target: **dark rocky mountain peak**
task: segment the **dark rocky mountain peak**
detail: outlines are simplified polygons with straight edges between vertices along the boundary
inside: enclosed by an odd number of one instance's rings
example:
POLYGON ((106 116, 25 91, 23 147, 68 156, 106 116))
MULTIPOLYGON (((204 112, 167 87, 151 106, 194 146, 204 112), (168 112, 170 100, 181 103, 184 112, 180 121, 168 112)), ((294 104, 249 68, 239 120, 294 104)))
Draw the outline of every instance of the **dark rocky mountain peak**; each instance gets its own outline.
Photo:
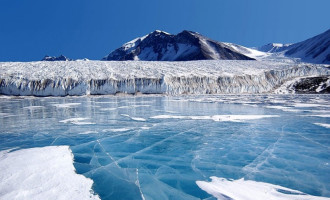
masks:
POLYGON ((169 34, 163 31, 156 30, 148 35, 138 38, 126 43, 119 48, 111 52, 110 54, 103 58, 103 60, 136 60, 159 61, 178 61, 201 60, 253 60, 253 58, 248 57, 223 43, 212 40, 196 32, 184 30, 176 35, 169 34))
POLYGON ((63 55, 57 56, 59 57, 51 56, 46 55, 41 61, 70 61, 72 60, 63 55))

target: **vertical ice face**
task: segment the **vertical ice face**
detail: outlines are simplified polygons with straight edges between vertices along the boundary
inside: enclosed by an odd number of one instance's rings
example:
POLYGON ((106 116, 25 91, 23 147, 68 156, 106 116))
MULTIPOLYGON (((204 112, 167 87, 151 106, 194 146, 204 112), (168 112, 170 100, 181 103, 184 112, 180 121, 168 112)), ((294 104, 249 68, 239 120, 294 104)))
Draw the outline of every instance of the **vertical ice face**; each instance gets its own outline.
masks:
POLYGON ((132 94, 140 93, 145 94, 215 94, 270 93, 285 82, 299 77, 320 76, 329 76, 330 72, 329 67, 318 65, 289 63, 283 62, 255 61, 201 61, 179 62, 145 62, 141 61, 119 62, 85 61, 73 61, 71 62, 42 62, 20 63, 0 63, 1 74, 0 75, 0 94, 11 95, 57 96, 76 95, 90 95, 123 93, 132 94))

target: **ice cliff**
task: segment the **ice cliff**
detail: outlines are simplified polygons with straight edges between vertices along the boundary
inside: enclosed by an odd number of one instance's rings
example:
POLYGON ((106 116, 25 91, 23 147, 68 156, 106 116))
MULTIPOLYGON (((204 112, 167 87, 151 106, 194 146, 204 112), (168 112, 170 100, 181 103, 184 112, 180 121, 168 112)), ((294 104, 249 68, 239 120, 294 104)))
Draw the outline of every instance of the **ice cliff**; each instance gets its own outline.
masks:
POLYGON ((289 62, 249 61, 209 60, 207 61, 171 62, 129 61, 81 61, 63 62, 59 61, 51 62, 6 62, 0 63, 0 94, 7 95, 61 96, 72 95, 91 95, 125 93, 132 94, 140 93, 145 94, 167 94, 171 95, 188 94, 218 94, 267 93, 271 93, 287 81, 293 80, 298 77, 325 76, 330 76, 329 66, 289 62))

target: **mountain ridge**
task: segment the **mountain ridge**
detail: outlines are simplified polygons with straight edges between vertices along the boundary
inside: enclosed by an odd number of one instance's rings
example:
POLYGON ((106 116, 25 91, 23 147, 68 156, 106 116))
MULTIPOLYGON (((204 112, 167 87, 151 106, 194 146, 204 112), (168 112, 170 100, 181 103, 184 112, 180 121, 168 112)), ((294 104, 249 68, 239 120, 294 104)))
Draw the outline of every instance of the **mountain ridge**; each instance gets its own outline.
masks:
POLYGON ((200 60, 255 60, 243 54, 242 54, 229 46, 206 37, 196 32, 185 30, 175 35, 162 31, 157 30, 145 36, 137 38, 131 41, 126 43, 103 58, 102 60, 114 60, 118 61, 127 60, 162 61, 177 61, 200 60))
POLYGON ((275 55, 279 55, 283 57, 296 58, 303 62, 313 63, 326 64, 330 64, 330 28, 328 30, 322 33, 310 38, 303 41, 291 44, 270 43, 257 48, 257 50, 269 53, 274 53, 275 55))
POLYGON ((45 55, 43 59, 40 61, 72 61, 72 59, 65 57, 67 56, 62 55, 58 56, 59 57, 53 56, 51 56, 45 55))
POLYGON ((285 53, 286 56, 294 57, 298 57, 302 59, 302 61, 304 61, 318 63, 330 64, 330 29, 328 29, 328 30, 320 34, 306 40, 290 45, 288 49, 285 53))

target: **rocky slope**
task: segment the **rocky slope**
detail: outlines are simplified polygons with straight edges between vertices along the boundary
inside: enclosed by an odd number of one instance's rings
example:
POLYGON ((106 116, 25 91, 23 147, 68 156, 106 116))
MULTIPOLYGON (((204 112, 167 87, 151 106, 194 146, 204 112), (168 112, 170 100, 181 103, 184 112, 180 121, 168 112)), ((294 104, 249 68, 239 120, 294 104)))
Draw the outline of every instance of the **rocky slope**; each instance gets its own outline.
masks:
POLYGON ((155 31, 143 37, 137 38, 125 44, 121 47, 113 51, 102 60, 113 60, 117 61, 130 60, 159 61, 178 61, 201 60, 255 60, 237 51, 233 48, 223 43, 212 40, 198 33, 190 31, 183 31, 177 35, 173 35, 162 31, 155 31))

